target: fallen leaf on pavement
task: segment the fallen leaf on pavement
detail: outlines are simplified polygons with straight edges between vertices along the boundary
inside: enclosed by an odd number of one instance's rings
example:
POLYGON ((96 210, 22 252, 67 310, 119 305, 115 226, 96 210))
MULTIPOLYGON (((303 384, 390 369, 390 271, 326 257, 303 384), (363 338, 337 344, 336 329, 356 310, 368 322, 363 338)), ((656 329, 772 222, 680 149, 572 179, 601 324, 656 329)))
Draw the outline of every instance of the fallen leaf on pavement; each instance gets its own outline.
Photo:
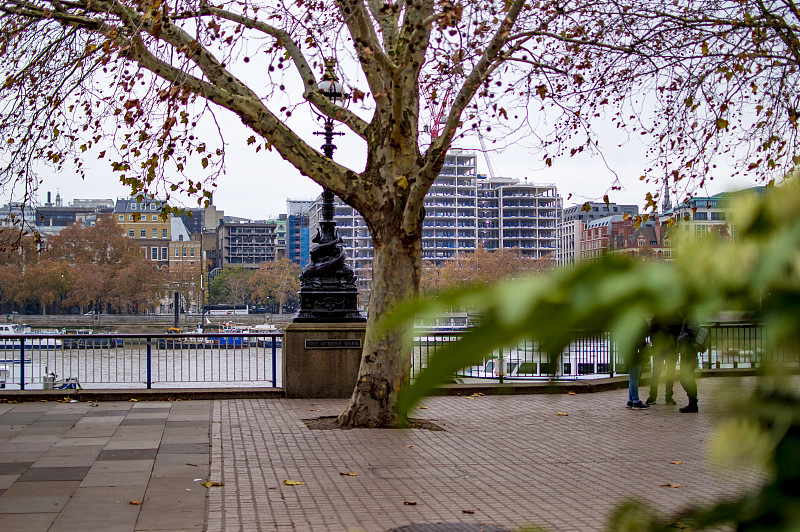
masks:
POLYGON ((128 401, 133 402, 137 402, 140 400, 133 398, 132 398, 128 401))
POLYGON ((404 445, 404 447, 408 448, 412 448, 415 446, 411 445, 404 445))
POLYGON ((557 415, 562 416, 568 416, 568 414, 563 412, 557 412, 557 415))
POLYGON ((288 480, 288 479, 283 481, 284 484, 287 485, 291 486, 306 485, 306 483, 302 481, 298 481, 288 480))
POLYGON ((202 483, 201 484, 201 485, 207 488, 214 487, 224 486, 224 483, 220 482, 209 481, 202 483))
POLYGON ((339 474, 342 476, 357 476, 357 473, 347 472, 340 472, 339 474))
POLYGON ((129 503, 132 505, 141 505, 142 503, 142 501, 136 500, 129 500, 129 503))
POLYGON ((404 501, 404 505, 413 506, 417 504, 415 501, 404 501))
POLYGON ((568 395, 576 395, 576 392, 572 391, 570 391, 569 390, 568 395))
POLYGON ((429 407, 425 406, 421 406, 420 409, 429 409, 429 407))
POLYGON ((322 411, 319 409, 310 409, 310 411, 315 412, 322 411))
POLYGON ((189 466, 198 467, 198 465, 190 463, 185 463, 185 465, 189 466))
POLYGON ((470 514, 470 515, 475 513, 475 511, 473 510, 462 510, 462 513, 466 514, 470 514))
POLYGON ((660 487, 677 488, 681 487, 681 485, 676 483, 667 483, 669 484, 664 484, 660 485, 660 487))
POLYGON ((674 460, 669 462, 671 463, 669 464, 680 465, 683 463, 683 462, 679 460, 674 460))

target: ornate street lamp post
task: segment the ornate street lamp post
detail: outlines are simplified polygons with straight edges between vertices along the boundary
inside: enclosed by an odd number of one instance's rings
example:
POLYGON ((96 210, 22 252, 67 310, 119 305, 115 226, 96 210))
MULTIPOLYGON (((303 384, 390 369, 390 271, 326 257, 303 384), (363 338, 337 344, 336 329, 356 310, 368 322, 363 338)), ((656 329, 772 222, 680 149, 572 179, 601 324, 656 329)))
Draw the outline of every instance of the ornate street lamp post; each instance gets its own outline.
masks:
MULTIPOLYGON (((300 277, 300 310, 294 322, 358 322, 366 320, 357 309, 358 291, 356 285, 356 277, 352 269, 346 264, 342 240, 337 233, 334 218, 334 194, 326 188, 323 192, 322 218, 310 252, 311 261, 304 269, 300 277)), ((335 104, 342 104, 350 97, 345 92, 334 71, 335 60, 327 60, 326 69, 318 88, 335 104)), ((323 152, 326 157, 331 158, 336 147, 333 143, 333 136, 345 134, 333 131, 333 119, 324 116, 324 131, 313 133, 324 137, 323 152)))

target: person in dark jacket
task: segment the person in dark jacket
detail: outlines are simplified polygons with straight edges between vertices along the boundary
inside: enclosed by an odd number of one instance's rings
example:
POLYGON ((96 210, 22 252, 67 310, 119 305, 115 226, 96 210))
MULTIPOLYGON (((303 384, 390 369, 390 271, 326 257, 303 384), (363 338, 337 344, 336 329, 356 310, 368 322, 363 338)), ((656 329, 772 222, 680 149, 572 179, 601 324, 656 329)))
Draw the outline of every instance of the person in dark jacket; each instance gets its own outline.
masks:
POLYGON ((678 358, 677 342, 682 329, 682 318, 669 316, 653 316, 650 327, 650 340, 652 355, 652 369, 649 396, 645 403, 649 405, 657 403, 659 381, 663 371, 665 384, 665 403, 674 406, 676 402, 673 397, 673 391, 675 376, 675 370, 678 358))
POLYGON ((697 322, 691 319, 684 319, 677 344, 680 355, 680 382, 688 397, 689 402, 687 406, 679 409, 683 413, 695 413, 699 412, 698 403, 698 394, 695 374, 698 364, 698 353, 705 351, 705 342, 707 338, 707 331, 704 332, 697 322))
POLYGON ((648 404, 642 402, 639 397, 639 380, 641 376, 644 358, 649 356, 649 345, 644 338, 640 343, 635 354, 628 364, 629 380, 629 396, 627 404, 627 409, 640 410, 645 410, 649 408, 648 404))

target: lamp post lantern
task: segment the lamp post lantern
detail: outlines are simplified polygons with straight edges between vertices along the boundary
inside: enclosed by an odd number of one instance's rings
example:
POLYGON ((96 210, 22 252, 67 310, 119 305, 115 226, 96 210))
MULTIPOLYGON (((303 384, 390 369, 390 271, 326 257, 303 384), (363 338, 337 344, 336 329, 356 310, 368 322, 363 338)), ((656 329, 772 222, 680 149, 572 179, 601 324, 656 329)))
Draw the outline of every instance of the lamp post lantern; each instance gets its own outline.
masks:
MULTIPOLYGON (((310 262, 304 269, 300 277, 300 308, 294 322, 361 322, 366 320, 357 309, 358 297, 355 274, 345 261, 345 254, 341 238, 337 233, 334 217, 334 194, 326 188, 323 192, 322 217, 310 251, 310 262)), ((325 72, 318 86, 333 104, 343 104, 350 97, 345 92, 334 71, 335 60, 327 60, 325 72)), ((313 134, 323 136, 325 142, 322 146, 323 154, 331 160, 336 147, 333 143, 334 136, 345 134, 333 131, 334 124, 332 118, 324 116, 324 130, 313 134)))

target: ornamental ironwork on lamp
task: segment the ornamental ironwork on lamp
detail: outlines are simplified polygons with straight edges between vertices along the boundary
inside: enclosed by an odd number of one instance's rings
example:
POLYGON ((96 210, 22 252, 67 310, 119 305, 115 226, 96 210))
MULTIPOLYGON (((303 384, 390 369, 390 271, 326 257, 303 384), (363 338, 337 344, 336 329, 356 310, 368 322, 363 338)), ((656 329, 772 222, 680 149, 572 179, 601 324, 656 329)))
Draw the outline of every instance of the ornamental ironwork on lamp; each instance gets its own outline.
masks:
MULTIPOLYGON (((346 257, 341 238, 338 234, 334 218, 334 194, 326 188, 323 192, 322 215, 310 252, 310 263, 304 268, 300 278, 300 308, 294 322, 355 322, 366 321, 358 309, 358 292, 355 273, 346 263, 346 257)), ((317 88, 335 105, 343 105, 349 97, 345 92, 334 71, 336 64, 334 60, 327 60, 325 72, 317 88)), ((322 146, 323 154, 331 160, 336 147, 333 143, 333 137, 344 133, 333 131, 334 123, 332 118, 322 115, 324 130, 313 134, 323 136, 325 142, 322 146)))

